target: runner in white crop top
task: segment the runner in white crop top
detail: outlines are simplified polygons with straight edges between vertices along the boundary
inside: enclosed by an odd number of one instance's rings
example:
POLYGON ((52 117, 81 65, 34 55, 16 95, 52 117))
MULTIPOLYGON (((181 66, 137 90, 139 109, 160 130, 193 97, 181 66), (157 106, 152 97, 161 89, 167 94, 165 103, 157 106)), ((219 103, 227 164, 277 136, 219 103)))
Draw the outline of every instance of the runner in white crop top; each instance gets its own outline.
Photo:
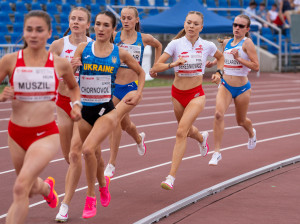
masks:
MULTIPOLYGON (((78 122, 74 122, 70 119, 71 103, 69 96, 69 91, 66 85, 60 80, 58 91, 58 97, 56 102, 57 108, 57 113, 58 125, 60 133, 61 148, 66 161, 70 164, 67 173, 65 196, 63 200, 59 211, 56 217, 56 221, 65 222, 68 220, 68 207, 74 194, 76 188, 81 174, 82 165, 81 161, 82 148, 82 144, 77 126, 78 122)), ((60 57, 67 58, 71 63, 73 67, 81 63, 79 60, 73 57, 79 43, 92 41, 92 39, 87 36, 91 18, 89 11, 87 9, 80 7, 74 7, 69 15, 69 28, 65 34, 71 31, 71 34, 57 40, 52 43, 49 50, 60 57)), ((78 83, 79 72, 79 68, 74 75, 78 83)))
MULTIPOLYGON (((253 149, 256 145, 256 131, 252 126, 252 122, 247 116, 247 112, 250 99, 251 85, 247 76, 250 70, 258 71, 259 67, 258 57, 257 56, 255 47, 251 39, 246 37, 250 29, 250 20, 248 16, 244 15, 240 15, 235 18, 233 25, 233 29, 234 39, 227 39, 222 42, 222 47, 224 51, 224 56, 225 60, 224 67, 224 76, 219 87, 216 102, 216 108, 214 124, 214 143, 215 151, 208 165, 217 165, 222 158, 220 151, 224 128, 224 116, 233 98, 236 109, 236 118, 238 125, 242 126, 247 132, 249 136, 248 145, 248 149, 253 149)), ((213 66, 216 62, 208 62, 207 67, 213 66)))
MULTIPOLYGON (((193 123, 205 106, 205 95, 202 86, 203 75, 205 71, 206 60, 208 56, 212 56, 216 58, 218 63, 218 69, 223 70, 224 58, 222 54, 213 43, 200 38, 198 34, 202 31, 203 25, 203 15, 199 12, 192 11, 188 13, 184 25, 184 29, 169 43, 164 52, 153 67, 151 72, 161 72, 174 67, 175 73, 175 77, 172 88, 172 101, 174 108, 174 112, 178 122, 178 127, 176 135, 176 142, 173 151, 172 163, 170 172, 165 181, 161 182, 161 187, 167 190, 173 189, 173 187, 175 176, 186 149, 187 136, 196 140, 199 144, 200 152, 201 156, 205 156, 208 151, 208 147, 207 143, 208 133, 207 131, 200 133, 193 123), (165 63, 171 56, 173 61, 170 63, 165 63)), ((217 73, 212 76, 213 82, 218 83, 220 80, 220 74, 217 73)))

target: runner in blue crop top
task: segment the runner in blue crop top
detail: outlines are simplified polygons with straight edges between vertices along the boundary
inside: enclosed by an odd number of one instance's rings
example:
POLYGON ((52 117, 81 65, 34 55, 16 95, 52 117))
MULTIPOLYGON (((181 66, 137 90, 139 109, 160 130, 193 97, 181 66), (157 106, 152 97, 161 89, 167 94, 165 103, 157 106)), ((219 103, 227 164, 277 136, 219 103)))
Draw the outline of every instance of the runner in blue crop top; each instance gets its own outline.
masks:
POLYGON ((116 19, 112 12, 104 11, 98 14, 95 19, 94 30, 95 28, 96 39, 94 43, 81 43, 78 47, 73 58, 79 58, 81 62, 80 77, 79 81, 83 107, 82 112, 82 118, 78 123, 80 135, 83 142, 82 150, 86 165, 86 175, 88 188, 86 200, 82 216, 84 218, 90 218, 96 215, 97 209, 96 210, 95 182, 97 177, 99 183, 100 199, 102 206, 107 207, 110 201, 110 194, 108 189, 109 181, 109 177, 104 177, 104 162, 101 156, 100 143, 109 135, 126 113, 127 113, 140 101, 145 80, 145 74, 143 70, 140 66, 127 51, 121 49, 112 43, 112 39, 116 24, 116 19), (136 74, 140 84, 137 90, 134 94, 125 97, 115 110, 111 98, 113 91, 117 73, 120 63, 126 63, 136 74))
MULTIPOLYGON (((114 42, 121 48, 127 50, 141 66, 142 62, 144 49, 147 45, 152 46, 155 50, 155 63, 160 56, 162 48, 161 43, 152 36, 148 34, 140 33, 140 28, 138 12, 136 8, 131 6, 127 6, 122 9, 121 14, 122 30, 114 34, 115 37, 114 42)), ((117 155, 121 137, 121 127, 134 139, 137 144, 137 151, 139 155, 144 155, 146 152, 146 147, 144 143, 145 135, 143 132, 139 134, 134 123, 130 119, 129 114, 126 114, 122 120, 120 125, 114 130, 110 140, 110 148, 111 152, 108 164, 105 170, 105 174, 111 177, 114 175, 117 155)), ((133 70, 128 68, 129 67, 122 63, 118 72, 113 97, 114 104, 117 108, 119 102, 126 96, 134 93, 138 87, 137 74, 133 70)))
MULTIPOLYGON (((247 116, 247 112, 250 100, 251 90, 251 86, 247 76, 250 70, 259 71, 259 64, 255 46, 249 37, 248 39, 250 27, 250 20, 248 16, 244 15, 240 15, 234 18, 233 31, 234 36, 233 39, 227 39, 222 41, 222 47, 224 50, 224 76, 219 87, 216 99, 216 107, 214 123, 214 141, 215 151, 208 165, 217 165, 222 158, 220 151, 221 147, 221 143, 224 131, 224 115, 233 99, 235 104, 236 118, 238 125, 243 127, 246 131, 249 137, 248 142, 248 149, 254 149, 256 145, 256 131, 252 126, 252 122, 247 116)), ((214 63, 207 63, 207 67, 211 67, 214 63)))

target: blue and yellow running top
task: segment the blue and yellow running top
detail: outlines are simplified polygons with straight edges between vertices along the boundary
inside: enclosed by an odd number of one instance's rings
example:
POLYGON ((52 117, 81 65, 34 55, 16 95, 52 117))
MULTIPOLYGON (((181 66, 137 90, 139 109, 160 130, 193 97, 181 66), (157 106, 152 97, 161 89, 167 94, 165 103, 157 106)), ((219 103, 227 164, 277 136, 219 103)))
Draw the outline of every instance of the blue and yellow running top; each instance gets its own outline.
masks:
MULTIPOLYGON (((141 67, 142 65, 143 56, 144 50, 144 45, 142 40, 142 36, 140 32, 137 32, 137 38, 134 44, 126 44, 122 42, 121 37, 121 31, 119 31, 116 35, 114 41, 115 44, 129 52, 140 65, 141 67)), ((130 68, 124 63, 122 63, 120 67, 125 68, 130 68)))
POLYGON ((85 106, 93 106, 108 102, 111 100, 115 86, 116 74, 120 65, 119 49, 117 45, 113 45, 113 49, 110 55, 103 58, 95 56, 94 51, 94 46, 95 42, 89 42, 83 51, 81 59, 82 65, 80 68, 79 78, 79 82, 81 97, 82 104, 85 106))

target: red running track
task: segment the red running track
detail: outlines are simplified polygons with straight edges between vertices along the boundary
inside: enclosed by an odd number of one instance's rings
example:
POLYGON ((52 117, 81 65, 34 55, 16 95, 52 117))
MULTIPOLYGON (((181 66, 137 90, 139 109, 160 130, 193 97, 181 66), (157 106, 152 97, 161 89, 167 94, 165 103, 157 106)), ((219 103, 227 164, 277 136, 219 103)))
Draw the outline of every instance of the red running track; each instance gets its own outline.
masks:
MULTIPOLYGON (((223 142, 223 159, 217 167, 209 167, 208 164, 211 154, 204 158, 200 157, 197 143, 189 138, 186 153, 177 174, 174 190, 167 191, 160 188, 160 182, 166 178, 170 168, 170 162, 175 139, 177 124, 173 113, 170 94, 170 87, 152 88, 145 88, 142 102, 132 111, 131 116, 139 131, 144 131, 146 135, 147 154, 141 158, 137 153, 136 147, 131 138, 124 132, 118 156, 115 176, 112 180, 110 187, 112 198, 110 205, 105 209, 98 202, 98 213, 96 217, 86 220, 81 218, 83 206, 85 201, 86 185, 84 169, 79 183, 77 191, 71 203, 69 213, 69 223, 133 223, 169 205, 209 187, 239 175, 275 162, 299 155, 300 117, 300 74, 289 74, 262 74, 258 79, 254 73, 249 76, 252 86, 252 95, 248 115, 257 131, 258 144, 255 150, 247 150, 248 134, 240 127, 236 126, 233 103, 229 108, 225 118, 226 127, 223 142)), ((10 110, 10 103, 0 103, 0 196, 1 200, 0 209, 0 223, 5 223, 5 217, 12 200, 12 189, 16 176, 14 172, 7 145, 7 127, 10 110)), ((217 85, 205 85, 204 89, 207 99, 205 110, 200 114, 195 124, 201 131, 206 130, 211 134, 208 140, 211 150, 213 150, 213 135, 212 131, 217 85)), ((30 206, 27 223, 55 223, 54 219, 59 209, 51 209, 43 201, 41 196, 36 196, 30 200, 30 206)), ((41 177, 53 176, 56 180, 56 189, 62 200, 64 190, 64 180, 68 164, 63 159, 62 154, 58 153, 55 158, 42 173, 41 177)), ((102 144, 103 158, 107 162, 109 156, 108 145, 107 141, 102 144)), ((163 223, 171 223, 175 220, 168 222, 166 218, 163 223)))

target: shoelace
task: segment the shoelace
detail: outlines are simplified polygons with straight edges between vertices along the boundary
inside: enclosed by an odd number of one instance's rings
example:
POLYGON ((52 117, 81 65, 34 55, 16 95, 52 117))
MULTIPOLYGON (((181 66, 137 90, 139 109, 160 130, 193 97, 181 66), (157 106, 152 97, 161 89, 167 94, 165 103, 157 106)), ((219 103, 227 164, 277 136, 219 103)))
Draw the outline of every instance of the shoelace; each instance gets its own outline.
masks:
POLYGON ((95 204, 94 200, 88 200, 90 201, 86 201, 85 208, 85 210, 91 210, 95 205, 95 204))

